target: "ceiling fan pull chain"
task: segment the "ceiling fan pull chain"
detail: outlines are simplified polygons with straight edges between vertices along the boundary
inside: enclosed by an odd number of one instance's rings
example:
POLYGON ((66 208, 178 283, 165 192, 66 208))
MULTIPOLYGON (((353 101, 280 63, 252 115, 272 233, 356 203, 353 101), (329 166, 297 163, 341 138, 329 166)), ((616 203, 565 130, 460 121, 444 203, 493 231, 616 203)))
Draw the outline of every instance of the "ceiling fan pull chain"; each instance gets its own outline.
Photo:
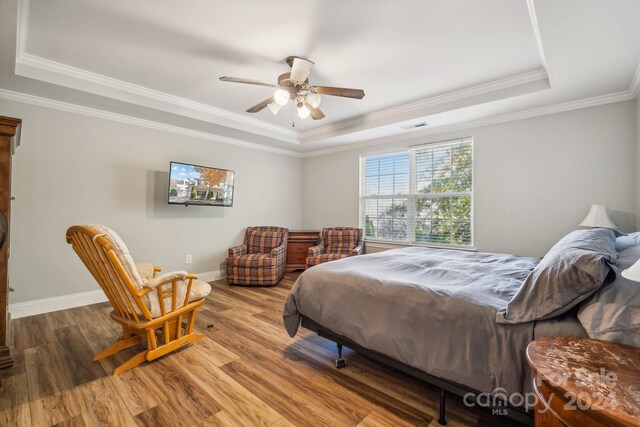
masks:
POLYGON ((296 110, 294 107, 292 110, 292 128, 295 128, 295 116, 296 110))

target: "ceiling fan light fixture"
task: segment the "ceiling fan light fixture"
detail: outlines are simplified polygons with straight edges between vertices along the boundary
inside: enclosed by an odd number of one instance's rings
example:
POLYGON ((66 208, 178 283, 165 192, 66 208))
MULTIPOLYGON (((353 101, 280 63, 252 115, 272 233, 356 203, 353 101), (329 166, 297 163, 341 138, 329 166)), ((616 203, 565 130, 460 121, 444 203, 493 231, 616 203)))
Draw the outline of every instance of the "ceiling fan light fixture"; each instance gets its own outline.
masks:
POLYGON ((308 117, 310 115, 310 111, 306 106, 302 105, 303 106, 298 106, 298 115, 300 119, 304 119, 308 117))
POLYGON ((282 106, 286 105, 289 99, 289 93, 286 91, 282 89, 277 89, 274 94, 274 98, 275 102, 281 106, 282 106))
POLYGON ((321 97, 320 95, 316 93, 311 92, 307 95, 306 99, 309 104, 314 108, 318 108, 321 102, 321 97))
POLYGON ((282 107, 282 105, 281 105, 276 102, 272 102, 267 105, 267 106, 269 110, 274 114, 272 115, 277 115, 277 114, 282 107))
POLYGON ((361 99, 366 95, 362 89, 309 85, 309 75, 315 63, 307 59, 289 55, 286 60, 287 65, 291 68, 290 72, 281 74, 278 78, 276 83, 268 83, 250 79, 226 76, 219 77, 220 81, 227 82, 263 86, 275 89, 274 93, 269 97, 247 109, 247 113, 258 113, 267 108, 276 116, 281 107, 287 105, 289 100, 296 104, 293 111, 295 124, 296 109, 300 120, 310 116, 313 120, 320 120, 326 117, 319 107, 323 96, 327 96, 357 99, 361 99))

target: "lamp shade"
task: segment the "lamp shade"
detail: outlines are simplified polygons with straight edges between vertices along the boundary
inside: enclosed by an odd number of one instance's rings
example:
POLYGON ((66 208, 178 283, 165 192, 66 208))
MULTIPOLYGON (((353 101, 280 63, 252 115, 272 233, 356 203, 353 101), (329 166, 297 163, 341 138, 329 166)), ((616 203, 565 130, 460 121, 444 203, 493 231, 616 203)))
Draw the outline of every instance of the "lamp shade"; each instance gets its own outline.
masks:
POLYGON ((627 279, 633 281, 640 282, 640 260, 635 262, 632 266, 622 271, 622 276, 627 279))
POLYGON ((310 110, 305 106, 303 105, 298 107, 298 115, 300 119, 304 119, 308 117, 310 114, 310 110))
POLYGON ((315 93, 309 93, 306 97, 306 101, 314 108, 318 108, 321 102, 321 97, 319 94, 315 93))
POLYGON ((590 211, 586 217, 579 225, 584 227, 603 228, 617 228, 615 224, 612 222, 607 213, 605 205, 592 205, 590 211))
POLYGON ((278 111, 282 108, 282 105, 274 101, 268 104, 267 105, 267 106, 271 112, 275 115, 277 115, 278 111))
POLYGON ((282 106, 286 105, 289 99, 289 93, 286 91, 282 89, 277 89, 274 94, 274 98, 275 102, 282 106))

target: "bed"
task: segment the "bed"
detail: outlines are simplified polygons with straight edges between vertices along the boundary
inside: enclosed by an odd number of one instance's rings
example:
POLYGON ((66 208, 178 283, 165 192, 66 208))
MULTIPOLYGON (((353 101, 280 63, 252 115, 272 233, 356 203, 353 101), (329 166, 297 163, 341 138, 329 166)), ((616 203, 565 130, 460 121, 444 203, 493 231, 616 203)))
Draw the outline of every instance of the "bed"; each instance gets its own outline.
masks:
MULTIPOLYGON (((535 296, 538 288, 533 292, 524 290, 527 280, 541 263, 540 259, 510 255, 415 247, 410 247, 350 258, 316 266, 300 274, 285 303, 284 322, 287 331, 293 338, 301 325, 342 345, 365 352, 371 356, 441 387, 441 422, 444 422, 444 390, 460 395, 470 392, 476 397, 481 393, 509 395, 516 394, 525 395, 531 392, 531 375, 525 357, 526 346, 537 337, 557 335, 587 336, 576 315, 577 305, 603 283, 612 259, 600 256, 590 262, 603 265, 594 282, 601 280, 598 286, 580 290, 581 297, 563 305, 562 309, 539 313, 531 320, 516 314, 509 319, 504 310, 514 301, 521 304, 520 292, 535 296)), ((504 405, 512 410, 509 415, 521 421, 531 422, 531 415, 525 402, 516 401, 516 405, 504 405)), ((613 246, 616 237, 612 233, 605 238, 613 246)), ((566 248, 561 245, 559 253, 567 253, 566 248)), ((557 271, 552 271, 549 277, 558 277, 557 271)), ((573 258, 566 263, 573 266, 576 262, 573 258)))

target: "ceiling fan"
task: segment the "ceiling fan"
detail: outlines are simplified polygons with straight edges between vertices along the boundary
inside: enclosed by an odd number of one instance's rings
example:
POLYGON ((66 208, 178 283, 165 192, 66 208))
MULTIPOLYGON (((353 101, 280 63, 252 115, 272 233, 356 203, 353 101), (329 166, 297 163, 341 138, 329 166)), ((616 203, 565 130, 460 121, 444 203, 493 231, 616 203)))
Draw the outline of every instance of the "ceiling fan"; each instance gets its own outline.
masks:
POLYGON ((276 88, 275 93, 270 97, 246 110, 250 113, 256 113, 267 107, 275 115, 290 100, 294 101, 300 120, 311 116, 313 120, 321 120, 326 116, 318 107, 321 101, 321 95, 337 96, 357 99, 361 99, 365 96, 364 90, 322 86, 310 86, 308 77, 315 62, 303 58, 290 56, 285 60, 291 68, 291 72, 280 75, 277 84, 267 83, 249 79, 224 76, 219 78, 222 81, 258 85, 276 88))

